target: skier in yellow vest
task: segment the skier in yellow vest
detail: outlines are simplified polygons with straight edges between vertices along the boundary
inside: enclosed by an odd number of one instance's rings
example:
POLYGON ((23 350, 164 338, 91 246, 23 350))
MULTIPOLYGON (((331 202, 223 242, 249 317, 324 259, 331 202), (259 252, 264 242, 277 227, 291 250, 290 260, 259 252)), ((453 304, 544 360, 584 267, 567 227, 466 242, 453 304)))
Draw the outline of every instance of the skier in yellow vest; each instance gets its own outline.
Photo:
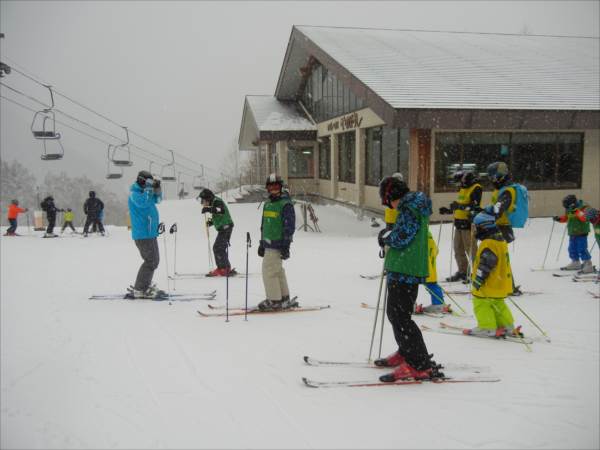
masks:
POLYGON ((440 214, 453 214, 455 231, 453 244, 454 248, 454 254, 458 268, 456 273, 446 278, 446 281, 466 281, 469 265, 469 261, 472 257, 472 249, 475 244, 472 240, 471 233, 471 211, 479 212, 482 194, 482 187, 479 183, 474 173, 467 171, 459 171, 454 176, 454 181, 460 188, 458 194, 457 200, 451 203, 449 207, 442 207, 438 210, 440 214))
POLYGON ((63 234, 66 228, 70 227, 73 233, 77 233, 73 225, 74 215, 74 214, 71 208, 67 208, 64 214, 64 222, 62 226, 61 233, 62 234, 63 234))
POLYGON ((463 330, 463 334, 491 337, 496 338, 508 335, 515 336, 521 336, 520 327, 515 328, 512 314, 505 302, 505 298, 513 292, 512 273, 509 257, 508 246, 497 226, 495 217, 485 212, 481 212, 474 218, 473 223, 476 227, 476 238, 481 241, 474 262, 472 277, 472 288, 474 313, 477 320, 477 327, 463 330))

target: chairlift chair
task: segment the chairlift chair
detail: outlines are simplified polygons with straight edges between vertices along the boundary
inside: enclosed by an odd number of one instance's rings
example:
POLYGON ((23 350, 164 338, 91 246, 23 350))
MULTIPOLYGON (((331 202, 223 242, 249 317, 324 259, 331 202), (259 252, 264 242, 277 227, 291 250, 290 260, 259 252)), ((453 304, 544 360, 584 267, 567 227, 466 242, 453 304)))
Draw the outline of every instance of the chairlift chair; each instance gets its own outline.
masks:
POLYGON ((195 176, 193 179, 193 189, 197 190, 201 190, 204 189, 204 186, 202 182, 203 178, 203 176, 195 176))
POLYGON ((118 179, 122 178, 123 174, 123 170, 121 166, 117 166, 119 171, 111 171, 111 163, 115 166, 113 157, 114 155, 114 148, 116 147, 109 143, 107 151, 107 170, 106 179, 118 179), (112 150, 112 157, 111 154, 111 149, 112 150))
POLYGON ((163 181, 167 181, 170 182, 178 180, 175 173, 175 169, 174 165, 175 163, 174 154, 172 150, 168 150, 171 154, 171 162, 163 166, 162 165, 160 177, 163 181), (165 175, 165 168, 167 168, 168 167, 172 167, 172 173, 169 173, 169 170, 165 175))
POLYGON ((129 135, 127 127, 122 127, 126 133, 126 142, 122 144, 114 146, 113 147, 112 157, 109 157, 114 165, 120 167, 130 167, 134 164, 131 160, 131 153, 129 143, 129 135), (115 156, 118 150, 122 152, 126 152, 127 159, 116 159, 115 156))
POLYGON ((61 136, 60 133, 56 132, 56 125, 55 114, 53 110, 54 104, 53 92, 50 85, 46 85, 50 92, 51 106, 35 113, 30 127, 33 137, 43 141, 43 152, 40 158, 45 161, 59 160, 63 158, 64 154, 64 148, 60 140, 61 136), (49 152, 46 140, 55 140, 58 144, 58 151, 54 152, 49 152))

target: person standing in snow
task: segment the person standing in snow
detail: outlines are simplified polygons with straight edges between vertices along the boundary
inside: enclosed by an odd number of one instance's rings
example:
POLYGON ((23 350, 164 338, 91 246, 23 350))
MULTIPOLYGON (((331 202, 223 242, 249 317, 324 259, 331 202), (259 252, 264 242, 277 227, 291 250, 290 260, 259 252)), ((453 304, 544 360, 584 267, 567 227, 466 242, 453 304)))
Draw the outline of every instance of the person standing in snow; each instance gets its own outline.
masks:
POLYGON ((505 302, 505 298, 513 292, 512 274, 507 243, 499 229, 496 222, 496 217, 485 212, 481 212, 475 216, 473 223, 476 228, 476 239, 481 242, 478 248, 473 267, 472 280, 473 309, 477 322, 477 327, 463 330, 463 334, 501 338, 505 336, 523 337, 519 327, 515 328, 512 314, 505 302))
POLYGON ((428 231, 428 271, 429 275, 425 281, 425 286, 431 297, 431 305, 425 306, 417 304, 415 308, 415 314, 434 313, 450 313, 451 311, 449 305, 444 304, 444 296, 442 288, 437 282, 436 260, 438 253, 438 249, 435 241, 432 236, 430 231, 428 231))
POLYGON ((264 202, 261 225, 261 238, 258 250, 258 255, 263 258, 262 269, 262 276, 266 295, 266 299, 259 303, 258 308, 264 311, 299 307, 298 302, 290 298, 289 289, 285 272, 282 262, 290 257, 290 247, 295 229, 295 210, 288 192, 284 191, 282 178, 273 173, 268 176, 266 182, 266 188, 269 194, 268 199, 264 202))
POLYGON ((202 214, 210 213, 213 216, 206 222, 207 226, 214 226, 217 231, 217 236, 213 245, 213 250, 215 262, 217 267, 206 275, 210 277, 219 276, 228 276, 235 275, 236 271, 232 271, 230 262, 228 256, 228 249, 234 225, 226 203, 209 189, 204 188, 198 196, 203 207, 202 214))
POLYGON ((44 238, 48 238, 59 237, 53 231, 56 224, 56 215, 58 211, 64 211, 61 209, 59 209, 55 206, 53 196, 49 195, 41 202, 40 206, 42 210, 46 212, 48 224, 44 238))
POLYGON ((561 216, 554 216, 552 220, 562 223, 566 223, 569 237, 569 244, 568 251, 571 262, 566 266, 561 268, 561 270, 578 270, 581 274, 594 273, 594 268, 591 261, 591 256, 588 250, 587 238, 590 230, 589 224, 585 219, 585 210, 587 206, 582 200, 578 200, 575 195, 570 194, 563 198, 562 204, 565 209, 565 214, 561 216))
POLYGON ((95 191, 89 191, 89 198, 85 201, 83 209, 86 216, 86 220, 83 231, 83 236, 86 237, 88 236, 88 232, 90 225, 97 226, 100 232, 104 237, 104 228, 102 222, 100 221, 100 217, 104 208, 104 204, 100 199, 96 197, 95 191))
POLYGON ((17 236, 16 230, 18 225, 17 220, 18 214, 23 213, 29 210, 26 208, 19 208, 19 200, 13 199, 8 209, 8 220, 10 225, 5 234, 5 236, 17 236))
POLYGON ((458 268, 456 273, 446 278, 446 281, 452 282, 459 281, 466 281, 469 263, 472 258, 472 250, 475 245, 472 239, 471 232, 471 212, 481 210, 480 205, 483 191, 481 185, 473 172, 467 171, 459 171, 454 174, 454 181, 460 188, 458 194, 457 200, 453 202, 447 207, 442 207, 438 210, 440 214, 453 214, 454 220, 454 254, 458 268))
POLYGON ((429 378, 437 376, 437 367, 431 359, 423 338, 421 331, 411 316, 414 310, 419 284, 423 284, 428 276, 428 243, 427 239, 429 218, 431 214, 431 201, 423 192, 410 192, 405 182, 393 177, 386 177, 380 182, 379 193, 383 205, 398 210, 398 216, 392 230, 381 230, 378 236, 379 247, 387 247, 384 264, 387 275, 387 316, 392 326, 398 350, 387 357, 375 361, 376 366, 395 367, 394 371, 380 377, 382 382, 390 382, 407 378, 429 378))
POLYGON ((159 264, 160 259, 157 238, 159 234, 159 214, 156 206, 162 199, 160 180, 154 180, 150 172, 143 170, 138 173, 136 182, 131 185, 128 201, 129 215, 131 219, 131 225, 132 237, 143 260, 138 272, 134 285, 129 288, 127 296, 131 298, 154 298, 160 293, 152 282, 153 275, 159 264))
POLYGON ((61 231, 62 235, 67 227, 71 228, 72 232, 76 234, 76 231, 73 224, 74 217, 74 213, 73 213, 71 208, 67 208, 65 213, 64 214, 64 220, 61 231))

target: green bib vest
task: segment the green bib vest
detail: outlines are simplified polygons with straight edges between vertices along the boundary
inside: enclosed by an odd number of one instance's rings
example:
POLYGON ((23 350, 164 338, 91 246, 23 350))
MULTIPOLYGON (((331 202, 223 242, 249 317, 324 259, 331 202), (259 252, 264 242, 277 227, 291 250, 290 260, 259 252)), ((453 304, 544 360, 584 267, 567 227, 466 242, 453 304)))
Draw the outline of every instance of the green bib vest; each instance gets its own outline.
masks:
POLYGON ((220 230, 223 226, 233 224, 233 222, 226 204, 221 198, 215 197, 213 201, 217 200, 221 201, 224 206, 224 210, 223 214, 213 214, 212 217, 213 224, 216 230, 220 230))
POLYGON ((416 210, 409 207, 419 223, 419 229, 415 237, 408 246, 402 249, 389 248, 386 253, 384 266, 387 271, 392 272, 400 273, 417 277, 427 277, 429 273, 428 262, 428 232, 429 218, 421 214, 416 210))
MULTIPOLYGON (((567 212, 567 227, 569 236, 576 236, 587 235, 590 230, 590 226, 589 222, 583 222, 578 219, 575 214, 576 210, 567 212)), ((580 207, 584 209, 584 206, 580 207)))
POLYGON ((282 212, 285 205, 291 204, 291 199, 287 198, 281 198, 275 201, 266 201, 263 208, 262 229, 262 240, 277 241, 283 239, 283 227, 282 212))

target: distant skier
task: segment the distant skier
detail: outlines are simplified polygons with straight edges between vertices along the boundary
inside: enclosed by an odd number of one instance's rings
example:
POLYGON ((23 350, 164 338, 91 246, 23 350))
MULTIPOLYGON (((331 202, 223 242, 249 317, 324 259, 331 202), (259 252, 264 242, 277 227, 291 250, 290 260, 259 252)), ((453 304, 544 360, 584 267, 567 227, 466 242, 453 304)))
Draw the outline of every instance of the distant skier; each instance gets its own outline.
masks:
POLYGON ((515 328, 512 314, 505 302, 505 298, 513 292, 512 274, 507 243, 497 225, 495 216, 481 211, 473 220, 476 230, 476 239, 480 241, 474 263, 472 278, 473 309, 477 322, 477 327, 463 330, 464 334, 492 337, 515 336, 523 336, 519 327, 515 328))
POLYGON ((452 202, 448 207, 442 207, 438 210, 440 214, 453 214, 454 220, 454 255, 458 268, 456 273, 446 278, 446 281, 466 281, 470 261, 472 258, 472 252, 475 244, 472 240, 471 231, 471 219, 473 211, 479 212, 483 189, 475 174, 469 171, 457 171, 454 176, 454 182, 459 186, 459 190, 457 200, 452 202))
POLYGON ((221 198, 216 196, 211 190, 205 188, 200 192, 199 197, 203 206, 202 214, 211 213, 213 217, 207 221, 207 226, 214 226, 217 231, 217 236, 213 245, 213 250, 215 261, 217 267, 206 275, 210 277, 219 276, 229 276, 237 273, 232 271, 230 262, 228 256, 228 249, 234 225, 226 203, 221 198))
POLYGON ((587 206, 582 200, 578 200, 575 195, 570 194, 563 198, 562 204, 565 209, 565 214, 561 216, 554 216, 553 220, 563 223, 567 223, 567 230, 569 237, 569 244, 568 251, 571 261, 568 265, 561 268, 561 270, 578 270, 583 274, 594 273, 594 268, 591 261, 591 256, 588 250, 587 239, 590 229, 589 223, 585 221, 585 210, 587 206))
POLYGON ((104 204, 100 199, 96 197, 95 191, 89 191, 89 198, 85 201, 83 209, 86 216, 86 220, 83 231, 83 236, 86 237, 88 236, 88 231, 91 224, 97 225, 99 231, 104 237, 104 228, 102 222, 100 221, 100 217, 104 208, 104 204))
POLYGON ((127 298, 155 298, 161 293, 152 282, 153 274, 159 264, 160 259, 157 239, 159 232, 159 214, 156 206, 162 199, 160 180, 154 180, 150 172, 143 170, 138 173, 136 181, 130 188, 130 194, 128 200, 129 213, 131 220, 132 237, 138 249, 143 260, 138 272, 135 284, 128 289, 127 298))
POLYGON ((410 192, 405 182, 393 177, 386 177, 380 182, 379 193, 383 205, 398 210, 398 217, 392 230, 381 230, 378 237, 379 247, 388 247, 385 256, 384 266, 387 273, 387 316, 392 326, 398 350, 387 357, 375 361, 376 365, 386 367, 396 367, 393 372, 379 377, 382 382, 390 382, 406 378, 429 378, 437 376, 437 369, 429 354, 420 329, 411 317, 417 297, 419 284, 424 284, 428 274, 428 247, 427 238, 429 218, 431 214, 431 201, 423 192, 410 192))
POLYGON ((52 238, 59 236, 53 233, 56 223, 56 216, 57 212, 64 210, 58 209, 55 205, 53 197, 50 195, 43 200, 40 205, 41 209, 46 212, 47 220, 48 224, 44 238, 52 238))
POLYGON ((74 218, 74 214, 71 208, 67 208, 64 214, 64 220, 61 231, 62 235, 67 227, 71 229, 73 233, 76 233, 73 223, 74 218))
POLYGON ((15 236, 19 235, 16 232, 18 226, 17 221, 18 214, 23 213, 28 211, 28 208, 23 208, 19 207, 19 201, 15 199, 11 200, 11 204, 8 208, 8 220, 10 225, 5 234, 5 236, 15 236))
POLYGON ((273 173, 268 176, 266 182, 266 188, 269 194, 268 199, 264 202, 261 226, 261 238, 258 250, 258 255, 263 258, 262 267, 262 276, 265 289, 266 299, 259 303, 258 307, 262 310, 273 310, 299 307, 298 302, 290 298, 290 294, 285 271, 282 262, 290 257, 290 248, 295 230, 295 209, 288 192, 283 189, 283 178, 273 173))

